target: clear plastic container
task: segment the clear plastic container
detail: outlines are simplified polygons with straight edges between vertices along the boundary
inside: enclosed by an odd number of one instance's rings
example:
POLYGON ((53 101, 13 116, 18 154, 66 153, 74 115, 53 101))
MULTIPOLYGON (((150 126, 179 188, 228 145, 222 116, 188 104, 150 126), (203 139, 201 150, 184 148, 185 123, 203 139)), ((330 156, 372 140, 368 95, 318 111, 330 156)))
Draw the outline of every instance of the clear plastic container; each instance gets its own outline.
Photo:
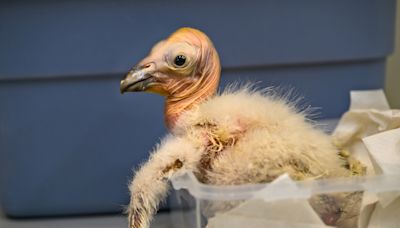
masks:
MULTIPOLYGON (((266 184, 254 184, 235 186, 213 186, 200 183, 192 173, 186 173, 180 176, 173 178, 172 183, 180 209, 179 213, 172 213, 173 221, 186 227, 216 227, 220 228, 251 227, 324 227, 328 225, 342 227, 367 227, 371 217, 380 215, 374 215, 374 210, 378 208, 390 210, 391 204, 400 205, 400 172, 395 175, 386 175, 337 179, 314 180, 294 182, 286 176, 282 176, 272 183, 266 184), (375 205, 370 203, 375 201, 379 202, 375 205), (359 211, 362 205, 363 211, 359 211)), ((394 227, 400 227, 400 220, 397 212, 386 218, 385 222, 389 222, 394 227)), ((400 171, 399 166, 392 168, 400 171)), ((391 214, 386 212, 382 213, 391 214)))

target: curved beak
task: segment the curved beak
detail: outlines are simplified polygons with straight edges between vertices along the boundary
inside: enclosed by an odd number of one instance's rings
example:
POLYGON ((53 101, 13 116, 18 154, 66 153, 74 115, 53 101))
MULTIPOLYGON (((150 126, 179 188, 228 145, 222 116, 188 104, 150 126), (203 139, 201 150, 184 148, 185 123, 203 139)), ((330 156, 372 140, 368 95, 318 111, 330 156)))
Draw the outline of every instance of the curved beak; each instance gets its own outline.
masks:
POLYGON ((154 68, 155 70, 154 64, 146 64, 145 66, 139 67, 135 67, 131 69, 120 83, 120 91, 122 95, 125 92, 138 92, 147 90, 151 83, 154 82, 154 77, 153 79, 152 73, 154 73, 154 68))

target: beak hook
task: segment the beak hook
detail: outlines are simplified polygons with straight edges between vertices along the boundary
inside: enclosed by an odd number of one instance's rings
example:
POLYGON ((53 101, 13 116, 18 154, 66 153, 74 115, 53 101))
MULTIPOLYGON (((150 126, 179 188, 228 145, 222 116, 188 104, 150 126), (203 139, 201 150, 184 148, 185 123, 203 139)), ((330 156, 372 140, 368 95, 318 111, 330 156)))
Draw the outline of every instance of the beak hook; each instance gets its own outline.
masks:
POLYGON ((151 75, 154 71, 154 64, 148 63, 150 64, 145 64, 144 67, 133 67, 127 74, 120 82, 120 90, 121 94, 125 93, 126 92, 137 92, 144 91, 151 85, 149 84, 153 82, 153 76, 151 75))

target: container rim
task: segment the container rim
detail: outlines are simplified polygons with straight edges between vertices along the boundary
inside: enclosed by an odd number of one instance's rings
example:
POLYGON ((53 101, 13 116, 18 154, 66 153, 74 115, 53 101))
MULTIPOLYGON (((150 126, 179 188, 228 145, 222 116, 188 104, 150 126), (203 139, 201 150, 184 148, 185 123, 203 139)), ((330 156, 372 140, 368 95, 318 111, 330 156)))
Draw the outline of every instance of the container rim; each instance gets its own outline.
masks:
POLYGON ((393 174, 344 178, 338 178, 300 181, 293 181, 288 178, 283 178, 283 181, 275 181, 271 183, 261 184, 248 184, 233 186, 216 186, 204 184, 199 181, 192 172, 186 172, 171 179, 172 185, 175 190, 186 189, 192 195, 198 199, 209 200, 238 200, 261 199, 268 201, 287 199, 306 199, 315 194, 325 194, 329 193, 366 191, 374 193, 378 193, 394 191, 400 191, 400 172, 393 174))

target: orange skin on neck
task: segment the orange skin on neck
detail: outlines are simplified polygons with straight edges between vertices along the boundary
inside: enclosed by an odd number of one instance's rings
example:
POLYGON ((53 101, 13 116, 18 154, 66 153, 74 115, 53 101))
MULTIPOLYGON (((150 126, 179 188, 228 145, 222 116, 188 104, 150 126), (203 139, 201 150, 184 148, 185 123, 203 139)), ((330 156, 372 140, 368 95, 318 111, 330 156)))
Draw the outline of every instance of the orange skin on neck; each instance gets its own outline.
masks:
POLYGON ((219 82, 221 69, 219 57, 211 41, 205 34, 198 30, 190 28, 181 28, 174 33, 166 40, 160 42, 154 46, 149 56, 148 56, 137 65, 142 66, 151 62, 155 64, 157 69, 152 75, 157 79, 157 83, 146 89, 147 92, 157 93, 166 97, 165 104, 165 123, 171 131, 174 127, 176 122, 179 117, 184 111, 189 110, 206 99, 213 96, 216 93, 219 82), (178 68, 171 66, 170 56, 174 56, 175 53, 181 53, 188 56, 188 66, 182 68, 178 68))

